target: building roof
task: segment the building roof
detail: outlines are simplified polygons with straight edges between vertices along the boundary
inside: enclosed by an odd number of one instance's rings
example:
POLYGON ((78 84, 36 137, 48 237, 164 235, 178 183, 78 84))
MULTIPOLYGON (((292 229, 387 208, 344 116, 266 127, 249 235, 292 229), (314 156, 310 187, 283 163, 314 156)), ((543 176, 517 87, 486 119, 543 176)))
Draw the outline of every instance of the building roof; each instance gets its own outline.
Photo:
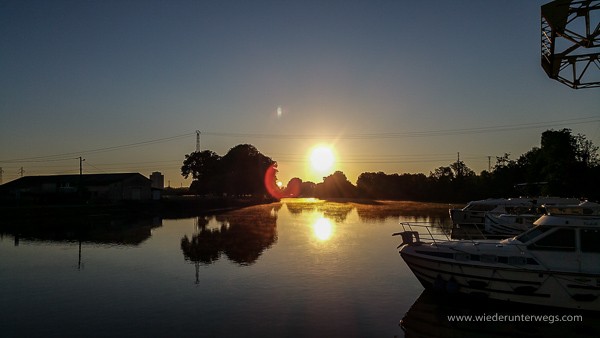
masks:
POLYGON ((68 183, 74 186, 81 184, 87 186, 98 186, 111 184, 131 178, 136 176, 140 176, 149 181, 149 179, 139 173, 112 173, 107 174, 59 175, 37 176, 25 176, 7 183, 0 186, 0 189, 11 189, 23 187, 39 186, 43 184, 63 184, 68 183))

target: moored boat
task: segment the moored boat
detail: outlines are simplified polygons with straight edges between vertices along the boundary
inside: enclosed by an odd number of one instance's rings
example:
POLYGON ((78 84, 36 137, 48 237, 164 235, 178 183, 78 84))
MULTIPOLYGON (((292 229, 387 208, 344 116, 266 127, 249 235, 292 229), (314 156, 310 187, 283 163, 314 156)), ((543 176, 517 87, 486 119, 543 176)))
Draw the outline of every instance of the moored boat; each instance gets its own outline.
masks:
POLYGON ((451 293, 470 295, 521 303, 600 311, 600 216, 583 211, 578 213, 572 212, 581 208, 560 208, 549 209, 554 212, 543 215, 536 221, 533 228, 516 237, 500 240, 452 240, 431 236, 431 229, 404 223, 404 231, 394 235, 401 235, 403 240, 399 252, 402 258, 425 288, 451 293), (421 240, 424 235, 429 238, 421 240))
POLYGON ((533 223, 542 215, 538 214, 495 214, 489 213, 485 215, 484 228, 485 232, 489 234, 506 235, 506 237, 511 237, 520 234, 533 227, 533 223))
MULTIPOLYGON (((485 216, 484 230, 486 234, 501 235, 508 237, 518 235, 533 227, 535 221, 544 213, 538 213, 514 214, 501 214, 487 213, 485 216)), ((543 211, 550 214, 591 215, 600 215, 600 204, 587 201, 575 205, 565 204, 554 204, 542 205, 539 211, 543 211)))
POLYGON ((577 205, 581 200, 574 198, 549 197, 527 198, 520 197, 518 198, 502 198, 478 200, 469 202, 463 209, 453 208, 449 209, 449 214, 454 225, 474 224, 483 226, 485 222, 485 214, 520 214, 535 211, 543 205, 549 206, 552 205, 577 205))

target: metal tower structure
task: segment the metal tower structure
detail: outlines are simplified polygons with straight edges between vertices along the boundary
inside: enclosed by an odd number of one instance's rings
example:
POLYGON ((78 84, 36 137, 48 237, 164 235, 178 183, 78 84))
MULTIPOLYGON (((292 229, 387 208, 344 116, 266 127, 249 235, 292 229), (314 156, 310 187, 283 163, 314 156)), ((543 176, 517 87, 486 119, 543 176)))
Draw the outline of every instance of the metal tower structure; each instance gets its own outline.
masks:
POLYGON ((549 77, 575 89, 600 87, 600 0, 556 0, 541 6, 541 65, 549 77))

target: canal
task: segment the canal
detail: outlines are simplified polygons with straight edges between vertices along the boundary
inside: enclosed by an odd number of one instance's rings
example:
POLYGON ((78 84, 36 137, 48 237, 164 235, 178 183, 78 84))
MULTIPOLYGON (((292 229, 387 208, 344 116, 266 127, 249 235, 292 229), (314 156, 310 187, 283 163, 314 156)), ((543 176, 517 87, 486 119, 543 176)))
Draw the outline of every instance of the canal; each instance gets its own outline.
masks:
MULTIPOLYGON (((401 238, 390 236, 401 229, 399 223, 404 221, 433 223, 441 227, 449 226, 448 205, 405 202, 331 202, 309 199, 288 199, 281 202, 186 219, 137 218, 113 219, 102 216, 64 224, 42 220, 34 224, 4 224, 0 230, 0 335, 8 337, 71 336, 102 337, 392 337, 476 336, 481 332, 518 335, 523 332, 536 335, 572 330, 572 323, 496 323, 489 325, 449 322, 448 314, 492 314, 499 309, 472 305, 457 308, 454 301, 441 300, 425 291, 398 255, 397 248, 401 238)), ((576 326, 582 335, 598 333, 590 318, 576 326)), ((511 314, 514 308, 503 308, 501 314, 511 314)), ((559 312, 547 310, 552 315, 559 312)))

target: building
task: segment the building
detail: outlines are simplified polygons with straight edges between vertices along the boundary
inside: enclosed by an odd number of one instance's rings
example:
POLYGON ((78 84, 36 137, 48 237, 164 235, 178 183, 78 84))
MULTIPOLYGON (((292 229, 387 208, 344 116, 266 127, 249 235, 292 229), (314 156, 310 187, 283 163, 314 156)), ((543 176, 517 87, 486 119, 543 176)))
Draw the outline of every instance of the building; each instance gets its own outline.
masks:
POLYGON ((152 199, 155 200, 160 200, 162 192, 164 189, 164 175, 163 175, 159 172, 153 172, 150 176, 152 192, 152 199))
POLYGON ((118 173, 114 174, 55 175, 49 176, 26 176, 0 186, 0 195, 3 200, 27 201, 34 203, 44 203, 48 204, 78 201, 107 202, 132 201, 144 201, 153 199, 152 181, 139 173, 118 173))
POLYGON ((150 179, 152 183, 152 188, 160 189, 164 189, 164 175, 163 175, 159 172, 152 172, 151 176, 150 174, 150 179))

